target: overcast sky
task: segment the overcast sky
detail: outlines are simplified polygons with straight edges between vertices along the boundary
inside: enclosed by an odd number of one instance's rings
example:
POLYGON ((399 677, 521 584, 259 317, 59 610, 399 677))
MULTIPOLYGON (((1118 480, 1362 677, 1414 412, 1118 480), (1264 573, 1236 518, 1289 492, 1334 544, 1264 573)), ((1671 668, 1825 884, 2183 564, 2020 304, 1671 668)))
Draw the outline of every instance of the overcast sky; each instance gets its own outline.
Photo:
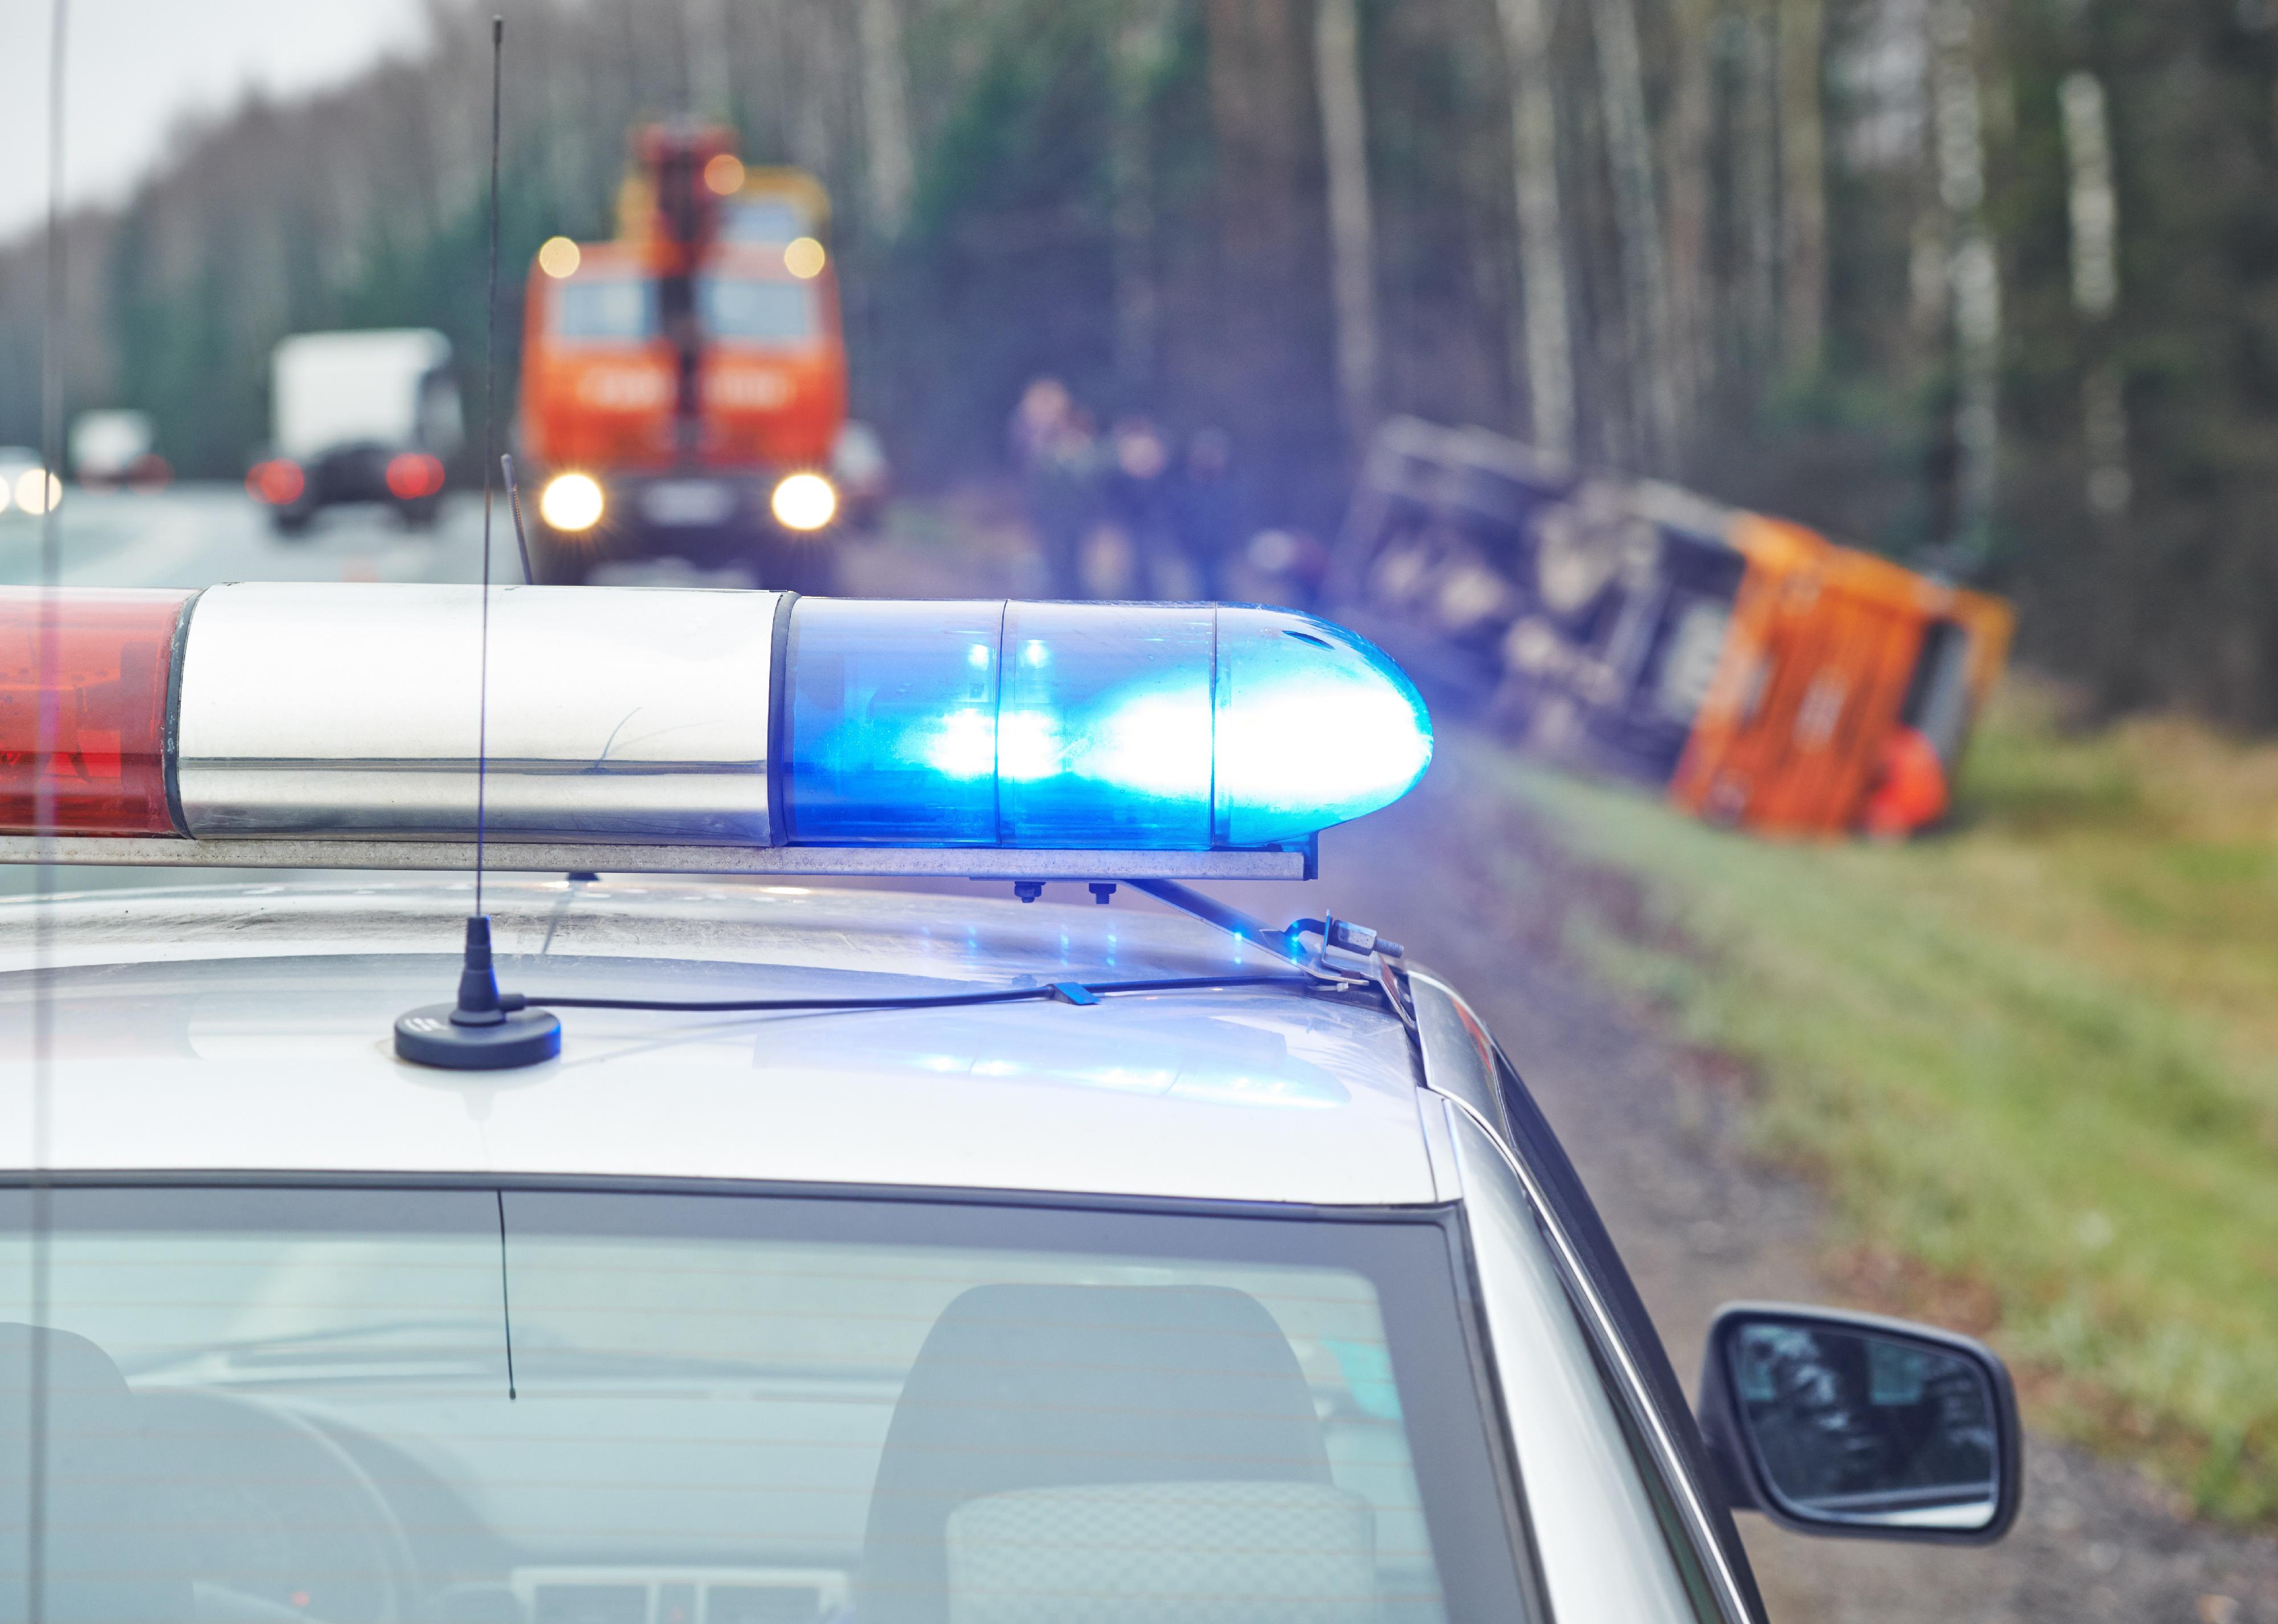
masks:
MULTIPOLYGON (((335 83, 389 50, 414 47, 424 34, 418 0, 69 0, 65 119, 65 195, 68 203, 118 200, 163 157, 170 131, 184 113, 227 108, 251 84, 282 94, 335 83)), ((13 238, 41 222, 46 210, 50 22, 55 0, 0 0, 0 241, 13 238)))

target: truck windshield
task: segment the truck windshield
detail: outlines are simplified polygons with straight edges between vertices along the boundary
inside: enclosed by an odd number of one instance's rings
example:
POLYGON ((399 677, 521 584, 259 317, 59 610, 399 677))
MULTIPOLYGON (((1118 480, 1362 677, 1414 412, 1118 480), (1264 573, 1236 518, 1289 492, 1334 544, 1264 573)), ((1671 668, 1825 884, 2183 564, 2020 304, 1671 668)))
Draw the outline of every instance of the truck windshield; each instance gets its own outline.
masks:
MULTIPOLYGON (((585 1191, 195 1189, 55 1191, 36 1314, 25 1191, 5 1192, 18 1230, 0 1258, 0 1494, 46 1511, 40 1618, 482 1624, 1009 1624, 1024 1619, 1391 1623, 1526 1616, 1459 1310, 1449 1233, 1438 1221, 1311 1222, 952 1204, 585 1191), (45 1418, 35 1482, 25 1416, 45 1418)), ((23 1538, 0 1544, 0 1587, 28 1583, 23 1538)))
MULTIPOLYGON (((734 342, 783 343, 804 341, 816 335, 818 322, 814 289, 806 283, 722 274, 700 277, 697 286, 698 306, 704 332, 710 337, 734 342)), ((554 303, 554 334, 559 340, 574 343, 628 343, 646 341, 659 335, 657 290, 648 280, 631 277, 594 277, 572 280, 559 287, 554 303)))
POLYGON ((745 196, 730 200, 722 209, 721 234, 726 241, 759 244, 784 244, 813 233, 814 228, 806 209, 788 197, 745 196))
POLYGON ((774 343, 803 341, 816 333, 815 294, 809 283, 718 275, 699 279, 698 299, 703 327, 707 335, 733 341, 774 343))

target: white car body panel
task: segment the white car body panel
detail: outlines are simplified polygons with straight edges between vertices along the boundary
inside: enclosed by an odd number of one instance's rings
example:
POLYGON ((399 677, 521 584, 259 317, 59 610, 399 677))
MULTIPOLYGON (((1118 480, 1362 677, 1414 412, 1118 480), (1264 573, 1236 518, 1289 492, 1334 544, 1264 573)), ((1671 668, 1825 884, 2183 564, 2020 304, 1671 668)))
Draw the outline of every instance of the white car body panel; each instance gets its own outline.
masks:
MULTIPOLYGON (((1405 1031, 1380 1009, 1279 986, 1111 995, 1091 1007, 1050 1001, 921 1011, 718 1016, 568 1009, 562 1059, 524 1072, 453 1075, 396 1060, 391 1023, 409 1007, 450 1000, 469 893, 462 885, 249 887, 74 899, 54 908, 55 1043, 43 1166, 65 1173, 134 1170, 596 1176, 901 1185, 1352 1206, 1432 1203, 1447 1193, 1435 1179, 1405 1031)), ((1021 905, 967 896, 653 881, 623 886, 493 881, 487 888, 503 987, 533 992, 699 998, 941 992, 978 986, 1288 971, 1288 966, 1195 923, 1134 908, 1021 905)), ((30 985, 5 991, 0 1168, 34 1165, 30 985)), ((29 963, 32 908, 0 908, 0 970, 29 963)))

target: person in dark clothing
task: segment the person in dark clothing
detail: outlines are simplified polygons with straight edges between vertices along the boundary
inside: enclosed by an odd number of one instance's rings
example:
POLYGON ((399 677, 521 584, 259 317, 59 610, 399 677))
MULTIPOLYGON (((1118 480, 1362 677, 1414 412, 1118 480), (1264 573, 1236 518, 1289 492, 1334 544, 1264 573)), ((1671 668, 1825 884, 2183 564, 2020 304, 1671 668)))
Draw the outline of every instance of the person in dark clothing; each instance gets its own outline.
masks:
POLYGON ((1222 430, 1204 427, 1192 435, 1168 492, 1171 523, 1177 544, 1196 577, 1203 599, 1222 601, 1227 592, 1227 573, 1240 540, 1239 503, 1232 470, 1230 440, 1222 430))
POLYGON ((1131 554, 1135 590, 1144 595, 1167 596, 1166 572, 1169 552, 1178 545, 1172 532, 1169 510, 1170 454, 1163 436, 1151 419, 1134 414, 1116 421, 1101 493, 1106 517, 1121 532, 1131 554))
POLYGON ((1089 422, 1059 379, 1040 376, 1028 386, 1008 426, 1009 449, 1021 475, 1029 522, 1044 563, 1051 596, 1074 600, 1084 595, 1082 576, 1082 542, 1093 517, 1097 444, 1089 422))

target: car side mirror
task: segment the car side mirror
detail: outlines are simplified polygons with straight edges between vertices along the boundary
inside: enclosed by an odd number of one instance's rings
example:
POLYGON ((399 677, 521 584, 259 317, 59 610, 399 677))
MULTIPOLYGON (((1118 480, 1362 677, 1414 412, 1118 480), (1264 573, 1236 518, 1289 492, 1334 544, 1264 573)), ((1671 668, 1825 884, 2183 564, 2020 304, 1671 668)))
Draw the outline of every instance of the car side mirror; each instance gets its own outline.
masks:
POLYGON ((1721 1310, 1709 1332, 1701 1385, 1703 1433, 1737 1509, 1756 1508, 1784 1527, 1812 1534, 1976 1544, 2000 1538, 2014 1518, 2022 1491, 2020 1436, 2014 1390, 2000 1359, 1975 1340, 1913 1323, 1869 1315, 1777 1305, 1731 1305, 1721 1310))

